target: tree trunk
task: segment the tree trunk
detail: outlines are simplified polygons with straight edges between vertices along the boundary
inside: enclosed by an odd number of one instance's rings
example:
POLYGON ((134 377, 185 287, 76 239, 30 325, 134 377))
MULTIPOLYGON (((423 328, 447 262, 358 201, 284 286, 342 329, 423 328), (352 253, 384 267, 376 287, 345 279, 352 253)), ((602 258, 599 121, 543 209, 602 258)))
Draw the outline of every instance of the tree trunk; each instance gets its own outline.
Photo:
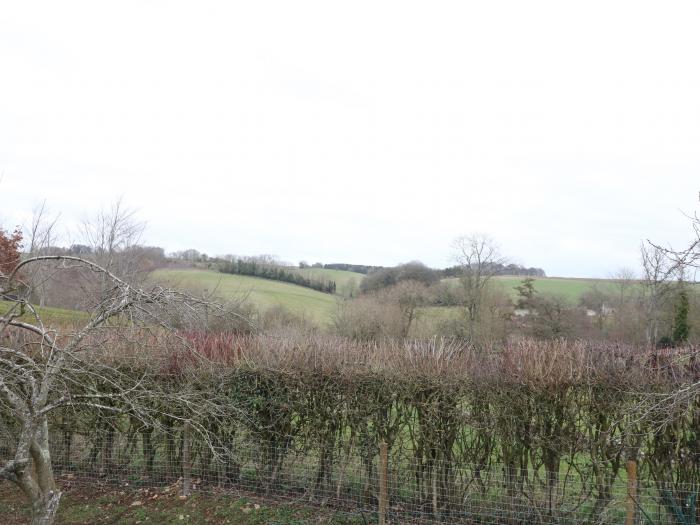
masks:
POLYGON ((61 496, 61 492, 57 489, 54 478, 49 447, 48 430, 47 420, 43 418, 32 433, 32 437, 29 443, 29 454, 31 462, 18 476, 17 483, 30 500, 32 516, 31 525, 52 525, 55 520, 61 496))
POLYGON ((55 521, 62 492, 55 490, 50 490, 46 492, 37 494, 33 500, 31 508, 32 510, 32 518, 31 525, 52 525, 55 521))

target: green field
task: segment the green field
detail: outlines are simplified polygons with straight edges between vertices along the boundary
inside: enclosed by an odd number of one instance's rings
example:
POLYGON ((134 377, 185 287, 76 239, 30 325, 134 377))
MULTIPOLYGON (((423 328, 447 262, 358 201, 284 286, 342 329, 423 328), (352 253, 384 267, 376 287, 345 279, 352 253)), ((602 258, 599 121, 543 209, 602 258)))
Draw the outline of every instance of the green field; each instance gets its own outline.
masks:
MULTIPOLYGON (((318 268, 310 268, 299 271, 313 278, 336 281, 337 292, 336 296, 323 293, 307 288, 287 283, 248 276, 225 274, 211 270, 195 269, 162 269, 151 273, 151 281, 198 294, 206 292, 224 299, 233 299, 245 297, 258 308, 267 309, 274 306, 281 306, 293 313, 322 324, 329 324, 336 309, 337 301, 351 290, 356 290, 363 276, 359 273, 318 268)), ((80 312, 55 308, 37 308, 43 320, 49 323, 70 323, 87 315, 80 312)), ((10 308, 10 302, 0 301, 0 316, 10 308)), ((29 321, 30 317, 26 313, 23 319, 29 321)))
MULTIPOLYGON (((565 297, 576 304, 584 293, 595 288, 606 293, 614 293, 616 289, 616 284, 614 280, 600 279, 572 278, 548 277, 544 278, 536 278, 534 284, 535 290, 540 293, 554 294, 565 297)), ((522 283, 523 277, 504 277, 496 277, 496 282, 501 286, 505 287, 513 297, 517 296, 517 290, 514 288, 522 283)))
MULTIPOLYGON (((595 288, 606 293, 615 293, 617 284, 614 280, 604 279, 574 278, 550 277, 535 278, 534 287, 536 292, 549 294, 553 294, 564 297, 573 303, 577 303, 584 293, 595 288)), ((517 296, 516 287, 520 285, 525 277, 507 276, 494 277, 494 283, 506 290, 514 300, 517 296)), ((458 278, 452 278, 444 281, 456 284, 457 286, 458 278)))
MULTIPOLYGON (((233 299, 246 296, 256 307, 265 309, 275 306, 281 306, 293 313, 325 325, 330 322, 340 296, 347 296, 346 290, 359 284, 364 275, 358 273, 335 270, 309 268, 300 271, 312 277, 335 281, 338 289, 336 296, 323 293, 307 288, 283 282, 248 276, 227 274, 210 270, 196 269, 163 269, 152 272, 151 279, 156 282, 195 293, 211 293, 223 299, 233 299)), ((555 294, 566 298, 575 305, 583 294, 595 287, 603 291, 615 292, 615 281, 601 279, 551 278, 536 278, 534 285, 537 292, 555 294)), ((515 287, 521 284, 523 277, 495 277, 494 282, 508 291, 514 299, 517 294, 515 287)), ((445 313, 442 308, 438 308, 441 317, 445 313)), ((457 279, 446 280, 457 285, 457 279)))
POLYGON ((249 276, 226 274, 209 270, 183 269, 162 269, 151 273, 151 280, 175 288, 191 292, 206 292, 225 299, 247 297, 250 302, 263 309, 275 306, 281 306, 296 314, 323 324, 330 322, 339 297, 288 283, 249 276))
MULTIPOLYGON (((323 325, 329 324, 337 307, 338 300, 349 295, 349 290, 356 290, 364 275, 353 272, 315 268, 299 270, 310 277, 336 281, 337 295, 331 295, 288 283, 248 276, 226 274, 211 270, 197 269, 160 269, 151 274, 151 281, 198 294, 209 293, 223 299, 233 299, 245 297, 255 306, 264 310, 276 306, 280 306, 295 314, 323 325)), ((555 294, 564 297, 575 305, 584 293, 596 287, 602 291, 615 292, 617 283, 611 280, 549 277, 535 279, 534 285, 537 292, 555 294)), ((85 314, 56 308, 44 308, 39 310, 43 320, 49 323, 67 323, 75 321, 85 314)), ((508 291, 514 299, 517 294, 515 287, 521 284, 523 277, 495 277, 494 282, 508 291)), ((453 309, 441 307, 424 309, 429 318, 456 315, 453 309)), ((0 314, 6 312, 10 303, 0 301, 0 314)), ((457 278, 445 280, 457 286, 457 278)))
MULTIPOLYGON (((78 321, 87 321, 88 314, 80 311, 45 307, 44 308, 36 307, 37 312, 43 323, 50 325, 55 324, 69 324, 78 321)), ((0 315, 4 315, 14 303, 7 301, 0 301, 0 315)), ((31 322, 35 319, 31 312, 26 312, 20 319, 27 322, 31 322)))

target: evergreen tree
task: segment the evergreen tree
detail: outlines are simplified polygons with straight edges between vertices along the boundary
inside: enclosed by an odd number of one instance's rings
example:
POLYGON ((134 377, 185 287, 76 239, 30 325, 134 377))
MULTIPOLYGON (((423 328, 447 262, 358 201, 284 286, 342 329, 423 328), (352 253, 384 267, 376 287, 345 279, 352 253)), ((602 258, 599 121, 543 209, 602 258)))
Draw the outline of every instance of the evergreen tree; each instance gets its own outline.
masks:
POLYGON ((690 328, 688 319, 689 309, 689 302, 686 290, 680 289, 675 307, 675 312, 672 339, 674 345, 679 345, 685 343, 688 339, 690 328))
POLYGON ((518 296, 516 304, 517 308, 524 309, 530 309, 533 305, 533 301, 536 291, 534 287, 535 278, 527 277, 522 280, 522 284, 515 287, 518 292, 518 296))

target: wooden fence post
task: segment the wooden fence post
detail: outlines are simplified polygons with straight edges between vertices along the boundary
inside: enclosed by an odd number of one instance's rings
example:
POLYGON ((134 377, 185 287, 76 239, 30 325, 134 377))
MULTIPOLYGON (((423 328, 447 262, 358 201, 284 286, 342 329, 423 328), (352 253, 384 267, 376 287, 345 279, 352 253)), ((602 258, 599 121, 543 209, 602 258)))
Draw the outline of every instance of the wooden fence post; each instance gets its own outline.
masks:
POLYGON ((185 421, 183 428, 182 459, 182 477, 183 481, 182 486, 182 496, 186 497, 191 494, 191 474, 192 464, 190 454, 190 423, 185 421))
POLYGON ((627 495, 626 516, 625 525, 635 525, 636 521, 637 507, 637 464, 635 459, 629 458, 627 461, 627 495))
POLYGON ((378 504, 379 520, 379 525, 386 525, 386 518, 388 507, 388 446, 386 442, 381 442, 380 447, 379 483, 379 500, 378 504))

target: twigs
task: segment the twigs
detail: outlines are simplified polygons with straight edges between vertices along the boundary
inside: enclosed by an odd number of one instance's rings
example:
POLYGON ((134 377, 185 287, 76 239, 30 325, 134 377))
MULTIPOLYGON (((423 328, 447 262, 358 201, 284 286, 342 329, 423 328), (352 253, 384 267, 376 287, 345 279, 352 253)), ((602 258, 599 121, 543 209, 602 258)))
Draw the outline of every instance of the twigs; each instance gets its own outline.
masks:
MULTIPOLYGON (((177 310, 193 320, 204 310, 224 313, 218 305, 161 288, 148 291, 132 285, 105 267, 81 257, 58 255, 40 255, 30 257, 18 263, 10 273, 0 278, 0 295, 14 301, 7 314, 0 316, 0 337, 9 339, 0 346, 0 414, 14 422, 21 431, 16 435, 15 456, 2 470, 2 478, 12 481, 22 488, 32 502, 33 522, 43 524, 52 522, 60 496, 55 484, 48 440, 49 419, 58 409, 69 408, 75 412, 86 410, 101 414, 126 414, 153 428, 164 427, 166 421, 193 421, 193 428, 214 452, 207 428, 195 419, 197 414, 204 409, 208 417, 217 417, 217 412, 208 401, 206 392, 192 388, 181 368, 173 385, 160 384, 155 378, 160 370, 139 363, 110 358, 110 354, 120 346, 137 347, 153 337, 148 325, 168 326, 163 319, 177 310), (45 325, 39 313, 28 300, 32 293, 31 282, 23 280, 31 266, 51 263, 58 264, 57 269, 82 268, 98 276, 99 286, 88 319, 75 329, 58 333, 45 325), (22 319, 27 311, 33 318, 32 323, 22 319), (16 468, 28 464, 31 456, 32 469, 16 468), (106 332, 114 337, 103 337, 106 332)), ((206 360, 199 357, 185 339, 175 334, 165 340, 172 345, 166 350, 172 354, 178 346, 202 370, 206 360)), ((115 427, 110 424, 110 434, 104 445, 107 462, 111 463, 115 427)))

